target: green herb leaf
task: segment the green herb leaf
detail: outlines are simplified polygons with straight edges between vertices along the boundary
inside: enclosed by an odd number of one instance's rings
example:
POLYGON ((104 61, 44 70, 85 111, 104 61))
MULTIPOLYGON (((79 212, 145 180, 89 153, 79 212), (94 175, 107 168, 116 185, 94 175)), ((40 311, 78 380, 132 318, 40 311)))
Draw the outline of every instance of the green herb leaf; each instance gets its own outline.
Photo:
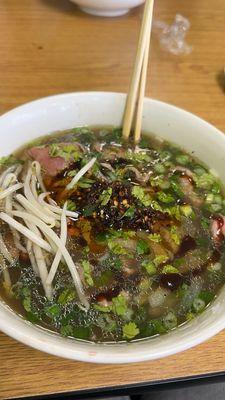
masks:
POLYGON ((172 274, 174 273, 179 274, 179 270, 173 266, 168 264, 169 265, 165 265, 163 268, 162 273, 165 274, 172 274))
POLYGON ((69 325, 63 326, 61 327, 60 331, 61 335, 66 337, 71 336, 72 338, 73 334, 73 328, 72 326, 68 324, 69 325))
POLYGON ((83 176, 79 181, 78 180, 77 186, 81 188, 90 188, 95 181, 93 179, 89 179, 89 178, 83 176))
POLYGON ((157 273, 157 269, 154 263, 153 262, 145 261, 140 264, 143 266, 147 273, 151 276, 156 274, 157 273))
POLYGON ((150 206, 152 202, 152 200, 148 193, 147 195, 144 190, 141 186, 133 186, 132 191, 132 195, 136 198, 146 207, 150 206))
POLYGON ((76 146, 72 144, 66 144, 62 146, 61 144, 54 143, 49 145, 49 155, 52 157, 60 157, 64 158, 65 161, 70 161, 70 160, 75 162, 79 160, 81 158, 81 154, 78 150, 76 146))
POLYGON ((16 159, 13 155, 9 155, 11 156, 6 156, 0 157, 0 166, 4 166, 7 167, 11 165, 21 163, 21 161, 16 159))
POLYGON ((181 213, 186 217, 191 217, 193 214, 193 210, 191 206, 189 204, 185 204, 185 205, 180 206, 181 213))
POLYGON ((82 339, 84 340, 89 338, 90 336, 90 329, 89 327, 85 327, 79 326, 80 327, 75 327, 73 330, 73 335, 75 338, 82 339))
POLYGON ((145 240, 141 239, 139 239, 137 243, 137 247, 136 248, 138 255, 147 254, 149 253, 150 249, 148 244, 145 240))
POLYGON ((166 203, 171 203, 175 201, 174 197, 169 193, 162 192, 158 192, 157 194, 158 200, 162 202, 168 204, 166 203))
POLYGON ((103 206, 107 205, 112 195, 112 188, 108 188, 108 189, 103 190, 102 194, 100 195, 99 200, 102 206, 103 206))
POLYGON ((31 304, 31 298, 29 297, 25 297, 27 298, 24 298, 22 302, 23 304, 24 309, 28 312, 31 312, 32 311, 31 304))
POLYGON ((140 332, 139 328, 137 326, 134 322, 130 322, 123 326, 123 337, 127 339, 132 339, 137 336, 140 332))
POLYGON ((87 217, 92 215, 96 208, 96 207, 95 203, 94 205, 86 206, 83 210, 83 216, 86 216, 87 217))
POLYGON ((86 282, 88 285, 89 286, 93 286, 94 284, 91 274, 91 267, 89 261, 85 260, 84 259, 81 263, 84 273, 84 278, 86 282))
POLYGON ((58 317, 60 314, 60 306, 58 304, 55 304, 45 307, 45 311, 48 316, 52 318, 58 317))
POLYGON ((59 296, 58 299, 58 303, 62 305, 64 305, 70 302, 76 298, 76 295, 74 291, 68 288, 64 290, 63 290, 59 296))
POLYGON ((148 236, 150 240, 154 242, 159 243, 163 240, 162 239, 160 235, 161 234, 156 234, 156 233, 154 234, 149 234, 148 236))
POLYGON ((178 322, 177 319, 176 315, 171 311, 163 318, 163 320, 164 326, 169 330, 174 328, 176 327, 178 322))
POLYGON ((93 307, 94 309, 100 312, 108 313, 111 312, 112 308, 110 306, 106 306, 97 304, 94 304, 93 307))
POLYGON ((75 202, 69 199, 67 201, 67 210, 71 211, 75 211, 76 210, 76 206, 75 202))
POLYGON ((119 296, 113 298, 112 301, 112 311, 119 316, 124 316, 128 310, 127 303, 127 299, 121 294, 117 295, 119 296))
POLYGON ((123 245, 118 242, 120 241, 117 241, 113 238, 108 240, 108 246, 111 252, 113 252, 115 254, 119 255, 123 255, 127 254, 127 249, 123 247, 123 245))
POLYGON ((215 295, 215 294, 209 291, 202 291, 200 292, 198 297, 205 302, 206 306, 208 304, 214 299, 215 295))
POLYGON ((191 161, 189 156, 184 154, 181 154, 177 156, 176 159, 177 162, 182 165, 186 165, 190 163, 190 161, 191 161))
POLYGON ((164 263, 168 260, 169 257, 165 255, 159 255, 158 257, 157 255, 153 261, 156 266, 157 266, 164 263))
POLYGON ((216 180, 216 179, 212 174, 204 172, 201 176, 195 177, 194 178, 197 188, 207 189, 211 189, 211 188, 214 184, 216 180))
POLYGON ((176 245, 180 245, 181 241, 180 236, 179 236, 177 227, 174 225, 173 225, 170 230, 170 234, 172 239, 175 243, 176 245))
POLYGON ((133 206, 129 207, 123 215, 122 218, 127 217, 132 218, 134 216, 135 212, 135 208, 136 207, 133 206))
POLYGON ((135 162, 138 162, 143 163, 143 162, 147 163, 151 161, 152 160, 151 156, 147 152, 143 150, 144 151, 134 152, 128 151, 126 155, 127 155, 127 158, 135 162))

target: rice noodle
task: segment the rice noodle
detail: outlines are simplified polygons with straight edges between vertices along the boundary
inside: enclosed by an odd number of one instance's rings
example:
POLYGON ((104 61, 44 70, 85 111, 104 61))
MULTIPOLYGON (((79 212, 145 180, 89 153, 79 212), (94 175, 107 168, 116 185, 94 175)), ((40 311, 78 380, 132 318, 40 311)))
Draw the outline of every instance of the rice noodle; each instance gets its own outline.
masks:
POLYGON ((37 179, 41 189, 44 192, 46 192, 46 189, 44 184, 43 181, 41 173, 41 166, 39 162, 37 161, 33 161, 32 163, 32 167, 35 168, 36 174, 37 179))
POLYGON ((27 251, 31 264, 32 267, 35 274, 38 275, 39 275, 39 273, 36 261, 34 256, 33 249, 33 244, 28 238, 27 243, 27 251))
MULTIPOLYGON (((46 280, 48 275, 47 264, 46 266, 45 258, 43 252, 41 248, 35 244, 33 244, 33 250, 36 264, 42 283, 47 299, 51 299, 52 295, 52 286, 46 284, 46 280)), ((38 236, 41 237, 41 234, 39 230, 34 223, 31 222, 27 220, 25 220, 25 222, 28 228, 32 231, 38 236)))
POLYGON ((2 189, 4 189, 9 188, 7 187, 17 181, 17 177, 15 173, 10 173, 8 174, 7 174, 4 180, 2 185, 2 189))
POLYGON ((4 199, 6 197, 10 194, 22 188, 23 186, 23 184, 21 183, 16 183, 16 184, 11 186, 4 190, 0 192, 0 200, 4 199))
POLYGON ((18 176, 21 172, 23 168, 24 167, 20 164, 21 165, 18 165, 14 173, 15 173, 16 176, 18 177, 18 176))
POLYGON ((39 198, 38 197, 36 186, 37 184, 37 180, 36 176, 33 175, 31 178, 31 189, 33 196, 34 194, 35 199, 39 198))
MULTIPOLYGON (((9 227, 12 233, 15 246, 17 249, 25 253, 27 253, 27 251, 25 247, 20 243, 20 237, 19 233, 15 229, 10 226, 11 227, 9 227)), ((12 212, 12 194, 11 194, 7 196, 5 202, 5 209, 6 213, 10 215, 12 212)))
POLYGON ((12 285, 9 271, 8 271, 7 267, 5 268, 3 268, 2 272, 3 274, 4 284, 7 291, 11 288, 12 285))
POLYGON ((71 181, 66 187, 67 190, 71 190, 85 173, 90 169, 91 169, 96 161, 96 157, 94 157, 75 175, 71 181))
MULTIPOLYGON (((42 233, 50 237, 51 239, 60 250, 65 261, 69 269, 75 285, 80 300, 83 305, 87 308, 89 308, 89 304, 87 299, 85 296, 82 284, 76 266, 73 261, 68 251, 62 241, 50 227, 36 217, 25 212, 16 211, 12 213, 15 216, 21 218, 26 221, 31 221, 40 229, 42 233)), ((1 218, 4 213, 0 213, 0 218, 1 218)))
POLYGON ((27 210, 31 212, 42 220, 47 223, 50 223, 53 228, 55 225, 55 219, 50 217, 41 211, 39 210, 41 209, 36 208, 34 204, 33 204, 24 197, 23 195, 20 194, 16 195, 16 200, 27 210))
MULTIPOLYGON (((38 197, 39 203, 50 210, 53 214, 54 216, 54 213, 61 215, 63 211, 63 209, 56 205, 58 204, 53 201, 55 200, 49 199, 49 202, 51 202, 51 204, 48 204, 48 203, 44 201, 44 198, 51 194, 49 193, 51 192, 47 192, 40 194, 38 197)), ((76 218, 78 218, 78 213, 72 211, 66 210, 66 216, 76 218)), ((59 218, 60 220, 60 217, 59 218)))
MULTIPOLYGON (((3 212, 0 212, 0 219, 1 219, 9 225, 13 227, 14 228, 33 242, 42 248, 49 252, 53 252, 51 247, 45 240, 40 237, 37 236, 34 232, 30 230, 7 214, 3 212)), ((14 215, 17 213, 23 213, 19 211, 13 211, 12 214, 14 215)), ((31 218, 31 214, 25 213, 27 214, 29 219, 31 218)))
POLYGON ((43 211, 45 211, 45 214, 47 214, 45 217, 45 221, 51 224, 55 223, 55 220, 54 223, 52 217, 48 216, 48 212, 46 210, 43 210, 43 208, 35 198, 33 194, 30 186, 30 182, 32 174, 32 172, 31 168, 29 168, 25 179, 24 188, 24 193, 26 198, 35 208, 35 210, 39 209, 39 210, 43 215, 43 211))
POLYGON ((15 261, 10 253, 7 248, 7 247, 4 242, 2 234, 0 232, 0 251, 8 262, 12 265, 14 262, 15 261))
MULTIPOLYGON (((61 260, 62 254, 60 250, 58 248, 58 250, 53 261, 51 268, 46 281, 46 284, 51 284, 54 278, 58 268, 59 264, 61 260)), ((63 211, 61 217, 61 231, 60 238, 64 246, 66 244, 67 236, 67 228, 66 211, 67 203, 65 203, 63 209, 63 211)))
POLYGON ((0 176, 0 187, 1 187, 6 176, 10 173, 14 171, 15 171, 15 165, 11 166, 4 171, 3 172, 0 176))

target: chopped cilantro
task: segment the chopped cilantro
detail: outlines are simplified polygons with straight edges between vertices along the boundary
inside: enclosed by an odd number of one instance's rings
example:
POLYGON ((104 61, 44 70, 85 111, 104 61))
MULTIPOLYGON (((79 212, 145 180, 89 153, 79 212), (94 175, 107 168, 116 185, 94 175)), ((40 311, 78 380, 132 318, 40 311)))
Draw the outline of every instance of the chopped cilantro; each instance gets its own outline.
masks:
POLYGON ((144 190, 141 186, 133 186, 132 191, 132 195, 136 198, 146 207, 150 206, 152 202, 152 200, 149 194, 146 194, 144 190))
POLYGON ((123 215, 122 218, 127 217, 132 218, 134 216, 135 212, 135 208, 136 207, 133 206, 129 207, 123 215))
POLYGON ((152 160, 150 155, 145 151, 143 150, 144 151, 135 152, 131 151, 127 152, 127 158, 135 162, 140 162, 140 163, 144 162, 147 163, 151 161, 152 160))
POLYGON ((61 335, 66 337, 67 336, 73 336, 73 328, 72 326, 68 324, 69 325, 62 326, 60 330, 61 335))
POLYGON ((150 276, 153 275, 155 275, 157 273, 157 269, 154 263, 152 262, 147 261, 143 261, 142 264, 142 265, 146 271, 150 276))
POLYGON ((174 273, 179 274, 179 270, 173 266, 168 264, 164 266, 162 272, 164 274, 169 274, 173 273, 172 274, 174 273))
POLYGON ((178 322, 177 319, 176 315, 171 311, 163 318, 163 321, 165 328, 169 330, 174 328, 176 327, 178 322))
POLYGON ((55 304, 45 307, 45 311, 48 316, 52 318, 55 318, 59 316, 60 314, 60 306, 58 304, 55 304))
POLYGON ((60 294, 58 298, 58 303, 62 305, 64 305, 70 302, 75 299, 76 295, 74 291, 68 288, 64 290, 60 293, 60 294))
POLYGON ((179 164, 184 165, 186 165, 190 163, 190 157, 187 155, 183 154, 179 154, 176 158, 176 160, 179 164))
POLYGON ((168 204, 166 203, 171 203, 175 201, 174 197, 169 193, 167 193, 160 191, 162 192, 158 192, 157 194, 158 200, 162 202, 168 204))
POLYGON ((81 154, 78 150, 76 146, 72 144, 65 144, 63 145, 54 143, 49 145, 49 155, 52 157, 60 157, 64 158, 65 161, 70 161, 70 160, 74 161, 74 162, 79 160, 81 158, 81 154))
POLYGON ((108 188, 108 189, 103 190, 102 194, 100 195, 99 200, 102 206, 103 206, 107 205, 112 195, 112 188, 108 188))
POLYGON ((186 217, 191 217, 193 214, 193 210, 191 206, 189 204, 185 204, 185 205, 180 206, 181 213, 186 217))
POLYGON ((31 312, 32 311, 31 306, 31 297, 25 297, 22 302, 24 308, 27 312, 31 312))
POLYGON ((137 326, 134 322, 130 322, 123 326, 123 337, 127 339, 132 339, 137 336, 140 332, 139 328, 137 326))
POLYGON ((96 208, 96 207, 95 203, 94 205, 90 205, 86 206, 83 210, 83 216, 87 217, 92 215, 96 208))
POLYGON ((161 234, 156 234, 156 233, 154 234, 149 234, 148 236, 150 240, 154 242, 159 243, 163 240, 162 239, 160 235, 161 234))
POLYGON ((68 199, 67 202, 67 210, 71 211, 75 211, 76 210, 76 206, 75 202, 70 199, 68 199))
POLYGON ((147 254, 149 253, 150 249, 148 244, 145 240, 141 239, 139 239, 137 243, 137 247, 136 248, 138 255, 147 254))
POLYGON ((120 242, 114 240, 116 239, 112 238, 108 240, 108 246, 111 251, 115 254, 119 255, 123 255, 127 254, 127 249, 125 248, 124 247, 120 242))
POLYGON ((106 306, 98 304, 94 304, 93 306, 95 310, 99 311, 100 312, 108 313, 111 312, 111 306, 106 306))
POLYGON ((93 280, 91 276, 91 267, 89 261, 85 260, 83 260, 81 264, 84 272, 84 276, 85 280, 88 285, 89 286, 93 286, 94 284, 93 280))
POLYGON ((194 177, 194 178, 197 188, 207 189, 211 189, 214 184, 216 179, 212 174, 206 172, 201 175, 197 177, 194 177))
POLYGON ((181 189, 180 185, 177 181, 176 177, 172 176, 174 177, 171 177, 170 182, 171 187, 174 192, 178 197, 182 199, 184 196, 184 194, 182 190, 181 189))
POLYGON ((172 239, 175 243, 176 245, 180 245, 181 240, 179 234, 178 235, 178 230, 176 226, 174 225, 173 225, 170 230, 170 234, 172 239))
POLYGON ((127 299, 121 294, 117 295, 119 296, 113 298, 112 301, 112 311, 119 316, 124 316, 128 310, 127 303, 127 299))
POLYGON ((157 255, 153 261, 156 266, 157 266, 164 263, 168 260, 169 257, 165 255, 158 255, 158 257, 157 255))
POLYGON ((95 181, 92 179, 87 178, 87 177, 84 176, 78 181, 77 186, 81 188, 90 188, 95 181))
POLYGON ((206 306, 208 304, 214 299, 215 295, 215 294, 209 291, 205 291, 207 290, 203 291, 200 292, 198 297, 205 302, 206 306))
POLYGON ((16 159, 13 155, 9 155, 11 156, 6 156, 0 157, 0 166, 5 166, 5 167, 18 163, 16 164, 21 163, 21 161, 16 159))

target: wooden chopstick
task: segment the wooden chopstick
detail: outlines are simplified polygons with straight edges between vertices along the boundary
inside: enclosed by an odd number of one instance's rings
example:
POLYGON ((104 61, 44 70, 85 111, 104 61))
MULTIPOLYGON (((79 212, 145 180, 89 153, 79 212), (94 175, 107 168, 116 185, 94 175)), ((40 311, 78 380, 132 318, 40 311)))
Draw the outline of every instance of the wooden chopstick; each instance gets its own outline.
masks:
POLYGON ((145 50, 143 63, 142 68, 140 81, 139 86, 139 90, 137 102, 137 108, 135 118, 134 139, 135 145, 139 142, 141 134, 142 124, 143 107, 145 92, 147 77, 147 73, 149 57, 150 43, 150 38, 151 32, 150 28, 148 33, 149 37, 149 40, 148 38, 145 50))
POLYGON ((139 39, 137 52, 132 75, 131 82, 126 102, 123 123, 123 137, 126 141, 129 137, 131 132, 132 123, 134 118, 135 109, 135 105, 138 97, 137 119, 135 126, 135 141, 139 140, 141 132, 141 125, 143 106, 144 94, 145 90, 149 51, 150 43, 152 20, 153 12, 154 0, 146 0, 142 22, 139 39))

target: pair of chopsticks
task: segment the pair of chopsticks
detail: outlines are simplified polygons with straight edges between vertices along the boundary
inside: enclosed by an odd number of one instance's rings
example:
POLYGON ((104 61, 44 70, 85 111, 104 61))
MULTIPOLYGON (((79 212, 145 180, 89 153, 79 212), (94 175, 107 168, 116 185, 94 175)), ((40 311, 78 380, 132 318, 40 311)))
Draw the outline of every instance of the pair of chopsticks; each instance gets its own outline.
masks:
POLYGON ((126 141, 128 139, 131 133, 132 125, 134 125, 134 142, 138 143, 140 139, 141 133, 142 121, 143 105, 145 92, 147 73, 149 54, 152 23, 154 0, 146 0, 143 16, 139 39, 137 52, 132 75, 131 82, 129 90, 127 97, 124 116, 123 123, 123 137, 126 141))

